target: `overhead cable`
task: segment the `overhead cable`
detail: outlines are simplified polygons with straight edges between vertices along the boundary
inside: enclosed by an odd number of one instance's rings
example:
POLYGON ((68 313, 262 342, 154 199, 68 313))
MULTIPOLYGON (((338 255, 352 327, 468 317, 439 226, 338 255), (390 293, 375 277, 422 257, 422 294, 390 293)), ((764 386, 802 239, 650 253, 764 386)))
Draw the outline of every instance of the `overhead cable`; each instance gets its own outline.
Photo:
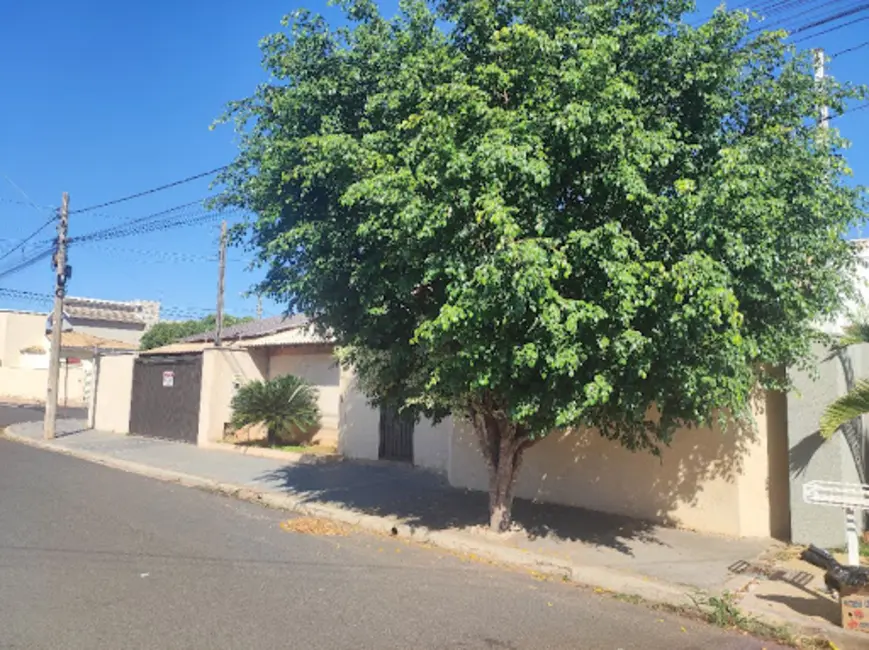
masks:
POLYGON ((0 256, 0 262, 24 246, 49 225, 58 218, 54 215, 29 235, 22 240, 15 246, 1 255, 0 256))
POLYGON ((197 180, 220 172, 228 168, 228 164, 220 167, 169 183, 120 198, 89 206, 79 209, 70 211, 71 215, 73 213, 79 214, 103 208, 125 202, 155 193, 197 180))

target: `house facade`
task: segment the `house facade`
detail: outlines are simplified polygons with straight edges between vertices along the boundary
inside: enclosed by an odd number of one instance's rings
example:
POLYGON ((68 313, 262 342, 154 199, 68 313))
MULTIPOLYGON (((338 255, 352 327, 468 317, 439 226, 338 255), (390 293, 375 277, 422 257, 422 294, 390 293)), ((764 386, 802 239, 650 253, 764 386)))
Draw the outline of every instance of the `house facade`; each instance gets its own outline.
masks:
POLYGON ((114 301, 75 297, 67 297, 64 302, 64 317, 71 330, 98 338, 129 343, 137 347, 144 333, 160 320, 160 303, 151 301, 114 301))
MULTIPOLYGON (((98 353, 119 352, 129 353, 137 349, 139 341, 146 330, 159 319, 159 303, 142 301, 126 302, 69 297, 65 301, 65 308, 62 327, 59 399, 62 405, 85 405, 90 400, 93 374, 93 360, 98 353)), ((32 401, 44 401, 46 392, 50 351, 51 313, 0 309, 0 397, 32 401)))
POLYGON ((441 427, 434 427, 429 422, 408 423, 384 416, 380 409, 373 408, 358 390, 352 372, 340 366, 335 355, 334 342, 317 334, 303 317, 288 317, 277 317, 244 323, 226 329, 222 334, 222 346, 214 346, 214 332, 193 336, 177 343, 139 353, 136 359, 103 357, 98 360, 99 369, 96 384, 94 426, 104 430, 151 435, 204 445, 216 443, 225 437, 231 417, 231 400, 236 390, 249 381, 270 379, 289 374, 305 379, 318 390, 322 426, 314 433, 313 442, 337 446, 340 452, 351 458, 403 460, 425 468, 446 472, 449 445, 441 427))

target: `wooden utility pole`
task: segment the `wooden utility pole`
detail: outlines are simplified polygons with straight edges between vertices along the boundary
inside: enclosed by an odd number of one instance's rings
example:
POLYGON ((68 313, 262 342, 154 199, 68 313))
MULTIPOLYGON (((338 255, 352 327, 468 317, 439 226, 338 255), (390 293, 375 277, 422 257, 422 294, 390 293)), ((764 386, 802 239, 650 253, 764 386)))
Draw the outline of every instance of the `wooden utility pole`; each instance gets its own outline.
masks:
POLYGON ((221 229, 219 259, 219 266, 218 289, 216 315, 216 325, 215 346, 221 346, 224 314, 223 315, 224 303, 225 281, 226 251, 227 243, 227 226, 226 221, 222 221, 221 229))
MULTIPOLYGON (((819 85, 822 84, 825 77, 825 54, 823 49, 818 48, 814 50, 815 76, 815 80, 819 85)), ((829 128, 829 108, 825 103, 820 106, 820 120, 819 125, 823 128, 829 128)))
POLYGON ((57 229, 56 253, 53 261, 55 270, 55 292, 51 336, 49 368, 44 425, 44 438, 49 439, 55 438, 62 338, 64 298, 68 274, 67 267, 67 245, 69 193, 63 192, 57 229))

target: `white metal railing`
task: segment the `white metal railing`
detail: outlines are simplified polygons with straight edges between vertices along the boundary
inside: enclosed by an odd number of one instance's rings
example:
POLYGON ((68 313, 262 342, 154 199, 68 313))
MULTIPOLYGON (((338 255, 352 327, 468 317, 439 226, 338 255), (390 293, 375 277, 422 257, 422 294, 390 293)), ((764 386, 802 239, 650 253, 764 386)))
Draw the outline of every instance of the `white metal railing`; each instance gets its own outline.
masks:
POLYGON ((806 503, 840 508, 844 509, 848 558, 848 563, 853 566, 859 566, 859 544, 856 517, 856 510, 869 510, 869 485, 826 481, 811 481, 803 484, 803 498, 806 503))

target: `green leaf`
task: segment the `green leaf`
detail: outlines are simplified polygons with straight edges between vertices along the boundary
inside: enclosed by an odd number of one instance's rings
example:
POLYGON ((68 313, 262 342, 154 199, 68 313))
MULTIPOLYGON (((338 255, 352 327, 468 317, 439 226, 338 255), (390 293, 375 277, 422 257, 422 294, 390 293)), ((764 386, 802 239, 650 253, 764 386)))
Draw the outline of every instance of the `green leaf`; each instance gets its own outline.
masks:
POLYGON ((820 423, 820 433, 825 439, 829 439, 840 426, 869 412, 869 380, 859 380, 849 392, 836 400, 826 408, 822 415, 820 423))

